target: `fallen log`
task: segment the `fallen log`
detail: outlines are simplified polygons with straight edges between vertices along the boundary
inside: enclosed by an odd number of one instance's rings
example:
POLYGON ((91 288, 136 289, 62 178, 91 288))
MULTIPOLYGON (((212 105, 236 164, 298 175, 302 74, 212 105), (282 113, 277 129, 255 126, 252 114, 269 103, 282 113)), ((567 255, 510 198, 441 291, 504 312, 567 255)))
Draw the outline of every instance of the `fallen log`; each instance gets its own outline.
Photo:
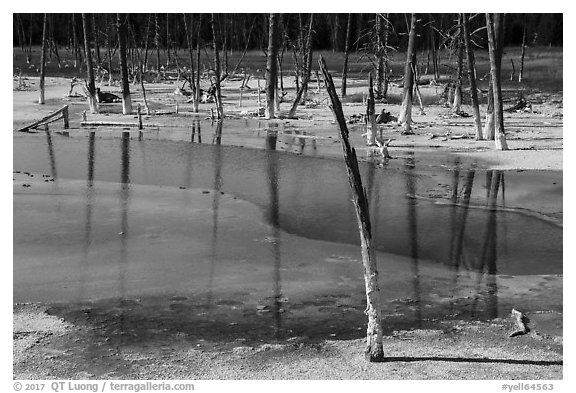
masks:
POLYGON ((69 124, 68 105, 65 106, 43 118, 28 125, 17 130, 19 132, 28 132, 29 129, 38 127, 39 126, 48 124, 63 118, 64 124, 64 128, 67 129, 69 128, 69 124))
POLYGON ((80 126, 100 126, 121 127, 139 127, 139 123, 121 122, 117 122, 97 121, 82 121, 80 126))

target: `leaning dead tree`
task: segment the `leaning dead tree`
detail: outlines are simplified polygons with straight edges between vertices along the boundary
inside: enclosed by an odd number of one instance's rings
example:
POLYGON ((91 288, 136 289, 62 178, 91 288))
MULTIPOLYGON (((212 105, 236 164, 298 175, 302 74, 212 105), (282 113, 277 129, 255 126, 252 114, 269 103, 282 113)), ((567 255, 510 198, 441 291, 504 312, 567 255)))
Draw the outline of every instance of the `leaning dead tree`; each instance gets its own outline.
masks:
POLYGON ((278 30, 278 15, 271 13, 269 17, 269 33, 267 57, 266 80, 266 101, 265 116, 268 120, 274 118, 275 112, 276 91, 278 68, 278 55, 279 49, 278 30))
POLYGON ((405 68, 404 77, 403 98, 401 110, 398 119, 398 124, 403 127, 402 134, 413 134, 411 129, 412 117, 412 107, 414 75, 414 71, 416 63, 416 28, 417 18, 416 14, 412 14, 410 27, 409 38, 405 68))
POLYGON ((480 115, 476 81, 474 53, 471 43, 469 18, 467 14, 463 13, 461 17, 463 27, 464 41, 467 57, 468 77, 473 110, 473 114, 476 131, 476 140, 482 140, 482 127, 480 115))
POLYGON ((95 86, 94 75, 91 52, 90 41, 90 32, 88 16, 83 13, 82 18, 84 37, 84 41, 86 57, 88 82, 87 85, 88 95, 88 99, 90 110, 90 112, 94 114, 99 112, 98 106, 97 95, 95 86))
POLYGON ((348 138, 349 133, 347 127, 341 104, 336 92, 332 78, 327 69, 324 59, 320 57, 319 62, 320 68, 323 74, 327 90, 331 100, 331 108, 335 115, 340 131, 340 139, 342 146, 357 219, 360 233, 362 258, 364 267, 364 276, 367 301, 367 306, 365 312, 368 317, 366 356, 369 361, 374 362, 384 360, 383 347, 383 332, 381 324, 380 292, 378 282, 378 274, 375 251, 372 241, 371 228, 367 195, 363 186, 358 166, 355 149, 351 147, 348 138))
POLYGON ((40 94, 38 104, 45 104, 45 76, 46 54, 46 45, 47 37, 46 39, 47 31, 47 14, 44 14, 43 26, 42 45, 41 53, 40 72, 40 94))
POLYGON ((127 15, 117 14, 117 23, 119 46, 120 67, 122 92, 122 100, 123 114, 132 114, 132 105, 128 78, 127 55, 126 43, 127 31, 127 15))
POLYGON ((508 150, 505 134, 504 125, 503 109, 501 83, 501 63, 503 51, 503 14, 491 14, 487 13, 486 16, 490 62, 490 70, 493 89, 494 105, 495 145, 497 150, 508 150))

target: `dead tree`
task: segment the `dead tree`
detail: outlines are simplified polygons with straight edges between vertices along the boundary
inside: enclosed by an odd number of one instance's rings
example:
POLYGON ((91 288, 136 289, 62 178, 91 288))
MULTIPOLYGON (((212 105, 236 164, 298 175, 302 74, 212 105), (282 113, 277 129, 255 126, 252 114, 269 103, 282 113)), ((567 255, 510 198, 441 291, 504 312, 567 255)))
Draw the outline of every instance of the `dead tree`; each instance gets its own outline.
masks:
POLYGON ((375 108, 375 96, 374 91, 372 74, 370 72, 369 77, 369 93, 367 103, 367 108, 366 115, 367 119, 366 136, 366 141, 368 146, 376 146, 376 138, 377 126, 375 108))
POLYGON ((452 108, 454 113, 459 114, 461 110, 462 98, 462 84, 463 62, 463 53, 464 51, 462 39, 463 32, 462 25, 461 15, 459 15, 458 22, 458 26, 456 35, 457 55, 457 62, 456 81, 454 99, 452 108))
POLYGON ((388 13, 384 15, 383 21, 384 23, 383 51, 384 63, 383 74, 384 78, 383 83, 383 87, 379 97, 382 99, 386 99, 388 90, 389 82, 389 66, 388 45, 390 28, 389 15, 388 13))
POLYGON ((38 104, 45 104, 45 77, 46 59, 47 25, 47 14, 44 14, 43 23, 42 46, 41 52, 40 71, 40 94, 38 104))
POLYGON ((376 46, 376 61, 377 65, 376 72, 376 98, 382 98, 383 85, 385 76, 384 71, 384 55, 382 39, 383 34, 382 27, 383 22, 380 14, 375 14, 376 46))
POLYGON ((219 36, 217 28, 216 30, 215 18, 215 14, 211 14, 211 26, 213 34, 214 58, 214 70, 215 76, 213 81, 213 85, 215 90, 215 100, 216 102, 218 119, 223 119, 224 115, 223 111, 223 107, 221 95, 221 69, 219 52, 218 48, 219 40, 219 36))
POLYGON ((486 115, 486 119, 483 131, 483 140, 494 140, 495 131, 494 118, 494 98, 493 89, 492 78, 493 77, 489 76, 489 81, 488 92, 487 96, 488 100, 486 115))
POLYGON ((278 39, 278 15, 271 13, 269 17, 269 33, 267 57, 266 80, 266 103, 265 116, 268 120, 274 118, 276 95, 276 91, 278 68, 278 54, 279 50, 278 39))
POLYGON ((75 15, 73 12, 72 17, 72 26, 73 40, 74 62, 74 67, 78 69, 81 59, 79 45, 78 46, 77 29, 75 15))
POLYGON ((196 85, 195 72, 192 41, 191 30, 188 26, 187 19, 187 14, 183 14, 184 25, 190 60, 190 77, 188 81, 191 88, 192 92, 193 107, 197 108, 198 106, 195 100, 199 97, 196 93, 199 87, 196 85))
POLYGON ((361 250, 364 269, 364 275, 367 304, 365 313, 368 317, 366 356, 370 362, 384 361, 383 344, 383 331, 381 323, 381 303, 375 251, 372 241, 371 226, 366 191, 363 186, 358 166, 355 149, 351 147, 348 138, 349 134, 340 101, 337 95, 332 78, 327 69, 325 60, 321 56, 319 63, 332 104, 331 108, 334 113, 339 127, 341 144, 342 146, 358 224, 361 242, 361 250))
POLYGON ((303 63, 307 64, 302 66, 305 67, 301 85, 297 92, 297 94, 291 109, 288 117, 294 118, 297 106, 302 101, 305 105, 306 97, 307 87, 310 77, 311 60, 312 56, 311 41, 311 37, 313 29, 313 14, 310 14, 310 19, 309 23, 307 43, 303 49, 307 55, 303 63))
POLYGON ((342 77, 341 96, 344 97, 346 96, 346 91, 348 68, 348 64, 350 48, 350 32, 352 15, 350 12, 348 15, 345 44, 344 55, 344 64, 343 66, 342 77))
POLYGON ((412 117, 412 93, 414 80, 413 69, 415 69, 416 61, 416 28, 417 18, 416 14, 412 14, 410 28, 406 62, 405 66, 404 79, 403 98, 401 110, 398 119, 398 124, 403 126, 402 134, 413 134, 411 129, 412 117))
POLYGON ((94 41, 95 49, 96 63, 98 66, 101 62, 100 48, 99 43, 97 27, 96 20, 96 14, 92 13, 92 29, 94 41))
POLYGON ((306 45, 306 50, 305 65, 306 63, 305 74, 303 83, 304 89, 302 95, 302 101, 305 105, 307 99, 308 91, 308 85, 310 78, 311 74, 313 53, 312 46, 312 40, 313 26, 314 14, 311 13, 310 16, 309 26, 306 45))
POLYGON ((490 62, 491 78, 493 86, 494 106, 495 140, 495 145, 497 150, 508 150, 505 134, 501 84, 501 64, 503 49, 503 14, 491 14, 487 13, 486 16, 490 62))
POLYGON ((526 25, 527 21, 526 20, 526 16, 524 16, 523 33, 522 41, 521 54, 520 66, 519 73, 518 82, 521 83, 523 78, 524 67, 524 63, 526 47, 526 25))
POLYGON ((466 50, 467 58, 468 78, 470 86, 470 91, 472 103, 473 113, 476 131, 476 140, 482 140, 482 127, 480 115, 476 81, 475 67, 474 52, 471 44, 469 20, 467 14, 462 14, 461 17, 463 27, 464 39, 464 45, 466 50))
POLYGON ((86 57, 88 82, 87 85, 88 95, 89 93, 88 99, 90 110, 90 112, 94 114, 99 112, 97 98, 92 60, 90 42, 90 29, 88 25, 89 23, 87 15, 83 13, 81 16, 82 18, 84 37, 84 42, 86 57))
POLYGON ((117 14, 117 23, 119 46, 119 58, 121 78, 122 94, 122 104, 123 114, 132 114, 132 105, 128 78, 127 55, 126 47, 127 25, 127 15, 117 14))

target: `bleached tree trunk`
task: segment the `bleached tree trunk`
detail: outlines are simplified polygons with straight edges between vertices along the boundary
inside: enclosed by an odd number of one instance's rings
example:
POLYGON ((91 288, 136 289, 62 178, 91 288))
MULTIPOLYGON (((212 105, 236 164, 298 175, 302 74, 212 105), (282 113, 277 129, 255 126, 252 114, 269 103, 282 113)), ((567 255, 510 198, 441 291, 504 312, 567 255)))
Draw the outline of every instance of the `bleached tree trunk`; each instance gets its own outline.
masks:
POLYGON ((348 69, 349 52, 350 46, 350 34, 352 14, 350 12, 348 15, 345 44, 344 55, 344 64, 343 66, 342 77, 341 96, 344 97, 346 96, 347 81, 348 69))
POLYGON ((522 43, 521 56, 519 73, 518 82, 521 83, 523 78, 524 64, 525 55, 526 47, 526 17, 525 15, 524 20, 523 32, 522 43))
POLYGON ((45 77, 46 59, 47 25, 47 14, 44 14, 43 25, 42 44, 40 66, 40 79, 39 84, 40 92, 38 104, 45 104, 45 77))
POLYGON ((123 14, 117 14, 117 24, 119 44, 119 58, 121 78, 122 96, 123 115, 132 114, 132 105, 129 85, 127 61, 126 38, 127 34, 126 21, 127 15, 123 14))
POLYGON ((215 92, 215 98, 218 116, 218 119, 223 119, 224 115, 223 111, 223 107, 221 93, 221 72, 220 57, 218 48, 219 40, 219 36, 218 32, 216 28, 215 19, 215 15, 211 13, 211 26, 213 34, 214 58, 214 66, 215 76, 214 80, 215 92))
POLYGON ((78 68, 80 62, 79 61, 79 48, 77 34, 77 29, 75 15, 73 12, 72 17, 72 25, 73 41, 74 61, 74 68, 78 68))
POLYGON ((476 140, 482 140, 482 127, 480 115, 476 81, 475 66, 474 53, 470 38, 470 31, 468 15, 463 13, 461 16, 463 27, 464 39, 464 43, 467 55, 468 77, 472 102, 473 115, 476 132, 476 140))
POLYGON ((366 133, 366 137, 367 145, 371 146, 376 145, 376 136, 377 128, 375 108, 375 97, 373 85, 373 80, 371 72, 369 75, 369 93, 367 105, 367 119, 368 121, 366 133))
POLYGON ((99 44, 98 33, 95 13, 91 14, 92 18, 91 19, 92 25, 92 29, 94 41, 95 49, 96 63, 99 65, 101 61, 100 47, 99 44))
POLYGON ((373 246, 368 201, 362 182, 358 166, 355 149, 351 147, 348 138, 349 134, 339 98, 338 97, 331 76, 328 72, 323 57, 319 61, 320 66, 332 104, 331 107, 338 123, 343 151, 359 229, 361 242, 361 250, 364 272, 365 287, 367 302, 365 313, 368 317, 367 336, 367 343, 365 353, 367 359, 371 362, 384 361, 383 342, 383 331, 381 323, 381 302, 378 281, 378 274, 375 251, 373 246))
POLYGON ((200 46, 200 38, 202 18, 202 14, 200 14, 198 18, 197 38, 197 42, 196 53, 197 57, 196 70, 197 70, 196 77, 196 99, 194 100, 193 109, 195 113, 198 113, 201 94, 200 83, 200 63, 201 59, 200 46))
POLYGON ((306 49, 306 62, 305 75, 303 79, 303 87, 304 87, 302 95, 302 101, 305 105, 307 99, 308 89, 308 84, 310 79, 311 73, 313 52, 312 47, 312 40, 313 26, 314 14, 310 14, 310 18, 307 38, 306 49))
POLYGON ((401 110, 398 118, 398 122, 403 128, 402 134, 413 134, 411 129, 412 117, 412 95, 414 79, 413 69, 415 69, 416 49, 416 28, 417 18, 416 14, 412 14, 407 53, 404 76, 403 100, 401 110))
POLYGON ((98 113, 99 111, 97 98, 94 78, 94 74, 92 60, 90 42, 90 29, 88 25, 89 24, 88 15, 84 14, 81 15, 82 19, 84 36, 84 43, 86 55, 87 68, 88 84, 88 100, 91 114, 98 113))
POLYGON ((386 12, 384 20, 384 29, 383 50, 384 64, 383 75, 384 73, 383 88, 381 98, 386 99, 389 85, 389 62, 388 51, 389 29, 390 31, 389 14, 386 12))
POLYGON ((487 13, 486 16, 490 62, 491 75, 492 79, 494 100, 495 145, 497 150, 508 150, 505 134, 501 84, 501 63, 503 48, 503 14, 492 14, 487 13))
POLYGON ((463 62, 463 44, 462 40, 463 30, 461 26, 462 22, 461 15, 459 15, 459 24, 457 36, 457 49, 458 53, 457 64, 457 72, 456 79, 455 92, 453 104, 452 108, 454 113, 460 113, 461 109, 462 99, 462 84, 463 62))
POLYGON ((382 20, 381 14, 375 14, 376 42, 376 60, 377 64, 376 75, 376 98, 382 98, 384 79, 385 77, 384 60, 383 35, 383 29, 382 24, 387 22, 382 20))
POLYGON ((301 102, 305 105, 306 99, 306 94, 308 83, 310 78, 311 60, 312 56, 311 43, 311 37, 313 25, 313 14, 310 14, 310 20, 308 32, 308 36, 305 50, 308 56, 304 59, 305 67, 303 78, 300 87, 297 92, 297 94, 290 111, 288 117, 294 118, 298 104, 301 102))
POLYGON ((268 120, 274 118, 275 112, 276 91, 278 64, 278 15, 271 13, 269 17, 269 32, 267 57, 266 80, 266 103, 265 116, 268 120))
POLYGON ((488 94, 488 102, 486 115, 486 119, 483 131, 483 139, 488 140, 494 140, 495 133, 494 116, 494 99, 492 79, 490 76, 488 94))
POLYGON ((183 18, 187 41, 190 61, 190 77, 189 81, 192 92, 193 103, 193 107, 197 106, 196 100, 197 96, 196 91, 198 88, 195 77, 194 64, 193 50, 192 43, 192 38, 191 34, 192 34, 191 28, 188 27, 187 18, 187 14, 183 14, 183 18))

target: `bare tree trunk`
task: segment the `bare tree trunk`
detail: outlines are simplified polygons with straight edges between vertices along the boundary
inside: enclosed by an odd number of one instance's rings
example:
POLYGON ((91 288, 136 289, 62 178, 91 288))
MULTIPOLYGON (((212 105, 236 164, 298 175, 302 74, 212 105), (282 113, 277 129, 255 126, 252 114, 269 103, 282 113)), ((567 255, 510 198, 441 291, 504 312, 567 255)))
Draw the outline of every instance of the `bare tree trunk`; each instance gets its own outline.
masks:
POLYGON ((123 114, 127 115, 132 113, 132 104, 129 86, 127 62, 126 43, 126 21, 127 15, 123 14, 117 14, 117 24, 119 44, 119 57, 122 91, 122 98, 123 114))
POLYGON ((72 17, 73 41, 74 61, 74 67, 77 69, 80 63, 79 54, 78 42, 77 33, 77 29, 75 15, 73 12, 72 17))
POLYGON ((494 14, 492 15, 487 13, 486 16, 490 61, 490 67, 494 93, 494 111, 495 133, 495 145, 497 150, 508 150, 505 134, 503 111, 501 83, 501 63, 503 48, 503 14, 494 14))
POLYGON ((383 344, 383 332, 381 322, 381 302, 378 281, 378 274, 375 251, 372 241, 371 227, 368 202, 359 171, 355 149, 351 147, 348 138, 349 133, 347 128, 340 101, 337 95, 331 76, 328 72, 324 61, 321 57, 319 62, 330 98, 332 103, 331 107, 335 115, 340 131, 340 137, 345 159, 349 182, 351 188, 360 235, 367 305, 365 313, 368 317, 366 356, 370 362, 384 361, 383 344))
POLYGON ((462 40, 463 30, 461 27, 462 21, 461 15, 459 15, 459 24, 457 36, 457 49, 458 53, 457 64, 457 72, 456 79, 455 94, 452 108, 454 112, 458 114, 461 110, 462 98, 462 84, 463 62, 463 44, 462 40))
POLYGON ((211 24, 213 35, 214 54, 215 74, 214 82, 215 92, 215 98, 217 109, 218 119, 223 119, 224 115, 223 111, 223 107, 221 95, 221 72, 220 59, 218 47, 219 41, 219 35, 215 23, 215 15, 211 13, 211 24))
POLYGON ((413 70, 415 66, 416 52, 416 27, 417 19, 416 14, 412 14, 407 53, 404 76, 403 100, 400 114, 398 118, 398 123, 403 126, 403 134, 413 134, 411 129, 412 117, 412 94, 414 79, 413 70))
POLYGON ((193 106, 197 105, 195 101, 197 97, 196 90, 198 88, 196 84, 194 68, 194 62, 192 42, 192 31, 188 27, 187 18, 187 14, 183 14, 183 18, 187 41, 190 60, 190 77, 189 82, 192 92, 193 106))
POLYGON ((32 60, 32 50, 33 34, 32 28, 33 24, 32 23, 33 15, 31 12, 30 16, 29 25, 29 34, 28 49, 27 60, 27 64, 30 64, 32 60))
POLYGON ((432 56, 433 74, 434 72, 433 81, 438 82, 440 75, 439 76, 438 57, 436 47, 435 38, 434 40, 435 34, 435 32, 433 28, 433 23, 431 22, 435 21, 430 13, 429 33, 430 41, 430 46, 432 50, 432 56))
POLYGON ((107 46, 108 68, 109 73, 108 78, 109 76, 108 82, 108 86, 111 86, 113 83, 113 79, 112 58, 111 37, 110 26, 108 14, 106 16, 106 38, 107 46))
POLYGON ((160 28, 158 18, 158 14, 154 14, 155 18, 155 36, 156 54, 157 76, 156 81, 159 81, 161 77, 161 73, 160 54, 160 28))
POLYGON ((88 100, 89 102, 90 112, 94 114, 99 112, 96 90, 95 86, 94 75, 91 52, 90 41, 90 30, 89 26, 88 15, 82 14, 82 18, 84 37, 84 43, 86 55, 87 70, 88 82, 88 91, 89 95, 88 100))
POLYGON ((343 66, 342 77, 341 96, 344 97, 346 96, 346 89, 348 70, 348 65, 350 46, 350 34, 352 14, 350 12, 348 15, 345 44, 344 57, 344 64, 343 66))
POLYGON ((305 105, 307 99, 308 89, 308 84, 310 79, 312 66, 312 56, 313 58, 312 42, 313 24, 314 14, 310 14, 309 28, 308 31, 306 47, 306 66, 304 79, 303 84, 304 89, 302 95, 302 101, 305 105))
POLYGON ((267 58, 266 79, 266 104, 265 117, 268 119, 273 119, 275 110, 276 91, 278 64, 278 20, 277 22, 278 15, 271 13, 269 16, 269 32, 267 58))
POLYGON ((371 72, 369 75, 369 93, 367 105, 367 121, 368 121, 366 133, 367 145, 371 146, 376 145, 376 134, 377 128, 375 108, 375 97, 373 85, 373 80, 371 72))
POLYGON ((385 14, 384 27, 383 55, 384 59, 384 64, 383 75, 384 73, 383 90, 380 98, 386 99, 388 90, 389 82, 389 64, 388 51, 389 31, 390 27, 389 18, 389 13, 385 14))
POLYGON ((494 99, 492 79, 491 76, 489 80, 488 98, 488 102, 486 116, 486 121, 484 126, 483 135, 485 140, 494 140, 495 136, 494 113, 494 99))
POLYGON ((311 62, 312 56, 311 41, 311 37, 313 25, 313 14, 310 14, 310 19, 306 49, 307 56, 304 62, 306 63, 305 69, 302 82, 296 96, 288 117, 293 118, 295 114, 297 106, 301 101, 304 105, 306 101, 306 96, 307 88, 310 77, 311 62))
POLYGON ((524 64, 525 55, 526 47, 526 15, 524 18, 523 34, 522 41, 521 59, 520 62, 520 68, 519 73, 518 82, 521 83, 523 78, 524 64))
POLYGON ((196 97, 194 101, 193 108, 194 112, 198 114, 201 91, 200 86, 200 65, 201 57, 200 48, 200 36, 201 30, 202 14, 200 14, 198 18, 197 37, 197 42, 196 53, 197 57, 196 70, 197 70, 196 77, 196 97))
POLYGON ((92 28, 95 47, 96 63, 99 65, 101 62, 100 48, 99 43, 97 27, 95 14, 93 12, 92 17, 92 28))
POLYGON ((461 17, 463 25, 464 39, 464 43, 467 55, 468 77, 472 102, 473 114, 476 131, 476 140, 482 140, 482 127, 480 115, 476 81, 475 66, 474 53, 470 38, 470 31, 468 15, 463 13, 461 17))
POLYGON ((40 70, 40 81, 39 83, 40 91, 39 99, 38 104, 45 104, 45 77, 46 59, 47 25, 47 14, 44 14, 43 24, 42 45, 41 53, 40 70))
POLYGON ((382 98, 383 87, 385 75, 384 70, 384 55, 382 39, 383 32, 382 31, 382 23, 386 23, 382 19, 379 13, 375 14, 376 21, 375 25, 376 31, 376 59, 377 63, 376 76, 376 98, 382 98))

